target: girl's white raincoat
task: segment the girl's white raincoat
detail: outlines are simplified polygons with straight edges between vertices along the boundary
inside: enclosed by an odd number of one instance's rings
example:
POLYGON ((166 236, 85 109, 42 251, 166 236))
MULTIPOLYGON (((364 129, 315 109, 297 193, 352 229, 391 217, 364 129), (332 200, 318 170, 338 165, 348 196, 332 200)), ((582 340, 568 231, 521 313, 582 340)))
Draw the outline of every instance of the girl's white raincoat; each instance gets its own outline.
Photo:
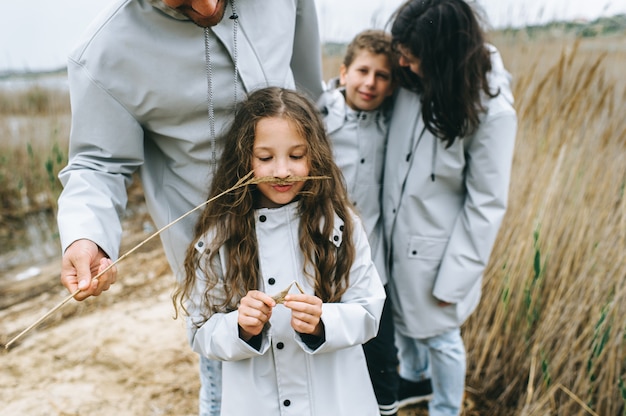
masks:
MULTIPOLYGON (((263 331, 261 345, 259 351, 238 337, 237 311, 213 314, 200 328, 190 325, 190 341, 195 351, 212 359, 223 360, 223 385, 222 414, 230 416, 266 415, 323 416, 378 416, 378 408, 367 370, 362 344, 376 335, 385 294, 371 258, 366 234, 359 220, 355 218, 354 241, 357 255, 350 274, 350 286, 343 296, 341 303, 323 303, 322 318, 325 330, 325 339, 319 346, 309 347, 290 325, 291 311, 280 304, 274 308, 270 322, 263 331)), ((299 217, 296 202, 277 209, 260 209, 256 211, 256 230, 259 248, 261 281, 259 289, 271 295, 279 293, 294 280, 298 281, 306 293, 313 294, 311 282, 303 275, 303 258, 298 241, 299 217)), ((340 245, 343 238, 350 238, 342 233, 342 221, 335 216, 333 244, 340 245)), ((197 304, 189 304, 190 321, 202 321, 197 304)), ((202 253, 211 242, 201 239, 195 247, 202 253)), ((220 249, 221 269, 225 269, 225 248, 220 249)), ((215 296, 220 296, 220 290, 215 288, 215 296)), ((195 289, 202 292, 202 283, 195 289)))
POLYGON ((477 306, 480 298, 482 277, 506 209, 517 121, 509 82, 510 78, 497 51, 492 48, 492 71, 489 75, 490 88, 500 88, 500 94, 492 99, 484 98, 483 103, 488 111, 481 116, 479 129, 474 134, 456 141, 450 148, 424 128, 419 96, 401 88, 395 101, 388 139, 383 191, 383 207, 385 236, 389 246, 390 293, 397 330, 406 336, 418 339, 434 336, 459 327, 477 306), (437 305, 438 299, 453 304, 444 308, 437 305))

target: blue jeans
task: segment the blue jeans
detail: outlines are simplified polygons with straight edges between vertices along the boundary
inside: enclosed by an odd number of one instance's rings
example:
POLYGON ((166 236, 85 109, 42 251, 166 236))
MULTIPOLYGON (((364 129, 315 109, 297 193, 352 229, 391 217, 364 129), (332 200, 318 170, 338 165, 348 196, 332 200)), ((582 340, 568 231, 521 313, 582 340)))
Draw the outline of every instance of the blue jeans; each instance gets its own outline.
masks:
POLYGON ((208 359, 200 355, 200 379, 201 383, 199 397, 199 416, 220 416, 221 410, 222 378, 222 362, 208 359))
POLYGON ((400 365, 399 373, 402 378, 415 382, 430 378, 432 383, 433 391, 433 398, 429 405, 429 416, 456 416, 460 414, 464 393, 466 366, 466 354, 464 345, 459 328, 430 338, 420 339, 413 339, 400 334, 396 334, 396 343, 399 351, 400 365))

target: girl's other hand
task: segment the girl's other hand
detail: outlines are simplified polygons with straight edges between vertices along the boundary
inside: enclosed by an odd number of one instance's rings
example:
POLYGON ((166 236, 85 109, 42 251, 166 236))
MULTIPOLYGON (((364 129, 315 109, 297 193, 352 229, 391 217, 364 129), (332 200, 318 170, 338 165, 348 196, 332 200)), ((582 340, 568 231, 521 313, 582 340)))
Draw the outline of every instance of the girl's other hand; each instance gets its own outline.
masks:
POLYGON ((291 324, 292 328, 296 331, 303 334, 309 334, 319 336, 323 336, 323 324, 321 320, 322 308, 322 300, 316 296, 305 294, 288 294, 285 298, 284 306, 292 310, 291 324))
POLYGON ((254 336, 260 334, 264 326, 269 320, 272 313, 272 309, 276 304, 274 300, 268 295, 256 290, 248 292, 241 300, 238 309, 238 322, 240 329, 241 338, 247 341, 254 336))

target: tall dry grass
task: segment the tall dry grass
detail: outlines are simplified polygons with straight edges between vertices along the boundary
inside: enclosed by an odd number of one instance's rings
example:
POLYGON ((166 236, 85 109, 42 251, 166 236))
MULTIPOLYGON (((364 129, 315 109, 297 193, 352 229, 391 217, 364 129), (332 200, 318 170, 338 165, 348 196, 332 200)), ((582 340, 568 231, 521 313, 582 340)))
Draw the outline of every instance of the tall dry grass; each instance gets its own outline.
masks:
POLYGON ((58 232, 55 224, 56 202, 62 188, 56 175, 67 162, 67 146, 69 134, 69 97, 67 91, 53 85, 45 86, 34 79, 30 88, 26 82, 2 83, 0 94, 0 281, 5 273, 12 273, 25 267, 41 264, 51 257, 58 258, 58 232))
POLYGON ((20 218, 29 213, 44 210, 52 210, 56 205, 56 199, 62 187, 55 176, 68 160, 66 156, 69 130, 69 98, 66 91, 34 85, 30 88, 13 90, 9 89, 0 90, 0 135, 2 139, 0 143, 0 216, 3 220, 20 218))
POLYGON ((515 79, 514 87, 519 123, 508 210, 485 277, 482 302, 463 329, 469 355, 468 387, 486 400, 487 414, 546 415, 624 415, 626 396, 626 201, 624 193, 626 182, 626 81, 620 73, 626 65, 626 38, 578 40, 545 39, 528 42, 504 38, 494 39, 515 79))

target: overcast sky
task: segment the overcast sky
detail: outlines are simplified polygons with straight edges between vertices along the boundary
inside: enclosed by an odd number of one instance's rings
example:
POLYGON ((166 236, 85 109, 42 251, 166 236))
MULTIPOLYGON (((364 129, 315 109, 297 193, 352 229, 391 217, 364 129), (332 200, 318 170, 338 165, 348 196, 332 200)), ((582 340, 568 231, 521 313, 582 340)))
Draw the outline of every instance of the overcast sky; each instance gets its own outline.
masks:
MULTIPOLYGON (((67 55, 76 39, 98 12, 114 0, 14 0, 4 2, 0 16, 0 71, 13 70, 36 70, 55 69, 65 65, 67 55)), ((552 20, 568 20, 578 18, 594 19, 599 16, 626 13, 626 0, 478 0, 493 27, 520 26, 526 24, 541 23, 552 20)), ((383 27, 394 10, 404 0, 315 0, 318 11, 322 41, 348 41, 361 30, 370 27, 383 27)))

